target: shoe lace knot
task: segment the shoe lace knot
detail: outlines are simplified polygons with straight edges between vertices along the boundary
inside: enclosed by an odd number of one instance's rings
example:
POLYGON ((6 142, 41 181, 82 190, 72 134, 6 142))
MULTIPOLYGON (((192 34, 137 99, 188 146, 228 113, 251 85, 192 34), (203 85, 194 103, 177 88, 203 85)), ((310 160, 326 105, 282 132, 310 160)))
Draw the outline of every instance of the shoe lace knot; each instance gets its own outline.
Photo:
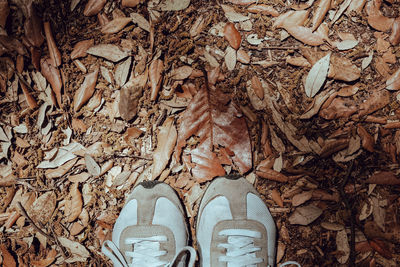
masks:
POLYGON ((235 267, 256 266, 256 264, 263 262, 263 259, 256 256, 256 252, 261 250, 261 248, 254 245, 254 238, 261 238, 261 232, 245 229, 226 229, 217 233, 221 236, 227 236, 227 243, 222 243, 217 246, 227 249, 225 255, 219 257, 218 260, 221 262, 226 262, 228 267, 235 267))

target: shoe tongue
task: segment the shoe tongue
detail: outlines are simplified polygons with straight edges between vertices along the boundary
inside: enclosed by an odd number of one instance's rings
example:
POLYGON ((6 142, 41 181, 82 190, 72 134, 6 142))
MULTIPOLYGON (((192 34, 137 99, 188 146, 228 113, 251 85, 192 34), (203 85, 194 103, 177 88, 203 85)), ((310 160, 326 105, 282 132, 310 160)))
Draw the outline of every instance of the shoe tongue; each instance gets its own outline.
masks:
POLYGON ((176 252, 174 236, 171 230, 164 226, 158 225, 135 225, 131 226, 125 228, 122 232, 120 238, 119 244, 119 248, 124 257, 126 261, 130 264, 133 258, 126 257, 125 252, 133 250, 132 245, 125 244, 125 240, 128 238, 141 238, 157 236, 166 236, 168 240, 164 242, 160 242, 160 250, 168 252, 165 255, 160 257, 160 260, 164 261, 171 262, 176 252))

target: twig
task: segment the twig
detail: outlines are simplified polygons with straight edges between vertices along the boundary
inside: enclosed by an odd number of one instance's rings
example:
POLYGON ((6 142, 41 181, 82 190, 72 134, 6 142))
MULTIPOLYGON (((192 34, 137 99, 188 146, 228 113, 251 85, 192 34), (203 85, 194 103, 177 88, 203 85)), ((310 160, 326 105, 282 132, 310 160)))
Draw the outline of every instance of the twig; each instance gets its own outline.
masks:
POLYGON ((292 47, 276 46, 266 46, 261 48, 265 49, 269 49, 284 50, 297 50, 300 48, 296 47, 292 47))
POLYGON ((151 158, 140 156, 134 155, 124 154, 120 153, 120 154, 118 153, 113 154, 118 157, 128 157, 141 159, 149 161, 150 161, 154 160, 151 158))
POLYGON ((54 237, 49 235, 46 233, 35 224, 32 219, 31 219, 22 205, 21 202, 17 202, 17 205, 20 210, 22 214, 31 224, 37 231, 46 237, 52 240, 56 239, 54 237))
POLYGON ((352 160, 347 170, 346 175, 342 183, 339 187, 339 191, 344 203, 347 210, 350 214, 350 248, 349 265, 347 265, 352 267, 357 265, 355 263, 356 258, 355 247, 355 225, 354 220, 355 216, 353 207, 351 206, 350 205, 349 201, 344 191, 344 187, 345 187, 351 175, 354 163, 352 160))

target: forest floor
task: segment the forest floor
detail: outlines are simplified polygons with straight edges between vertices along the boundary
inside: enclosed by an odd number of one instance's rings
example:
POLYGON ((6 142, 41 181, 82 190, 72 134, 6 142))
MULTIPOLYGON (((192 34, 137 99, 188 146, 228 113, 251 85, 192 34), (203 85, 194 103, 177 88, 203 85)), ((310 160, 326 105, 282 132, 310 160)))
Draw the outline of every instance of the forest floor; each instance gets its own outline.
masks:
POLYGON ((396 0, 311 0, 304 2, 273 0, 179 1, 111 0, 83 1, 0 0, 0 266, 99 265, 111 264, 101 252, 101 243, 111 237, 113 224, 133 187, 144 180, 163 180, 175 189, 185 205, 194 246, 196 242, 194 225, 200 199, 211 180, 218 176, 239 173, 255 186, 270 209, 277 226, 277 263, 294 259, 304 266, 400 266, 399 184, 400 124, 400 46, 400 3, 396 0))

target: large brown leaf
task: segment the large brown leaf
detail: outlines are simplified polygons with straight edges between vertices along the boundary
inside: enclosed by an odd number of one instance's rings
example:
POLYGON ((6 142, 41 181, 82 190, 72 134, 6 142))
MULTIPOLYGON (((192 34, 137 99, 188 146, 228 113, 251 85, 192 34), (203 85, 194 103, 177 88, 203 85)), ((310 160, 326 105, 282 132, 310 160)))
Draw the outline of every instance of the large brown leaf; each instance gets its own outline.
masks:
POLYGON ((42 59, 40 63, 41 63, 41 72, 42 74, 50 84, 55 95, 57 100, 58 105, 61 107, 62 98, 61 97, 62 82, 60 72, 58 68, 49 63, 49 59, 42 59))
POLYGON ((97 80, 99 70, 98 66, 95 71, 86 75, 84 81, 81 86, 76 92, 74 98, 74 111, 77 112, 89 99, 93 94, 97 80))
POLYGON ((61 54, 57 47, 51 30, 50 23, 48 22, 44 22, 44 26, 45 34, 47 42, 49 52, 52 63, 55 67, 57 67, 61 65, 61 54))
POLYGON ((160 175, 167 165, 168 163, 177 139, 177 132, 175 127, 173 117, 168 117, 160 129, 157 139, 158 143, 157 142, 157 147, 153 154, 153 162, 152 178, 154 179, 160 175))
POLYGON ((246 123, 244 119, 232 103, 228 104, 229 100, 226 95, 202 87, 194 97, 184 113, 181 115, 176 149, 176 157, 181 157, 182 148, 186 146, 186 141, 192 136, 197 136, 199 143, 197 148, 190 150, 191 160, 196 165, 192 170, 193 176, 201 181, 207 181, 218 175, 223 175, 224 171, 216 155, 217 147, 225 147, 234 163, 237 167, 240 173, 245 173, 252 167, 252 159, 250 139, 246 123))

